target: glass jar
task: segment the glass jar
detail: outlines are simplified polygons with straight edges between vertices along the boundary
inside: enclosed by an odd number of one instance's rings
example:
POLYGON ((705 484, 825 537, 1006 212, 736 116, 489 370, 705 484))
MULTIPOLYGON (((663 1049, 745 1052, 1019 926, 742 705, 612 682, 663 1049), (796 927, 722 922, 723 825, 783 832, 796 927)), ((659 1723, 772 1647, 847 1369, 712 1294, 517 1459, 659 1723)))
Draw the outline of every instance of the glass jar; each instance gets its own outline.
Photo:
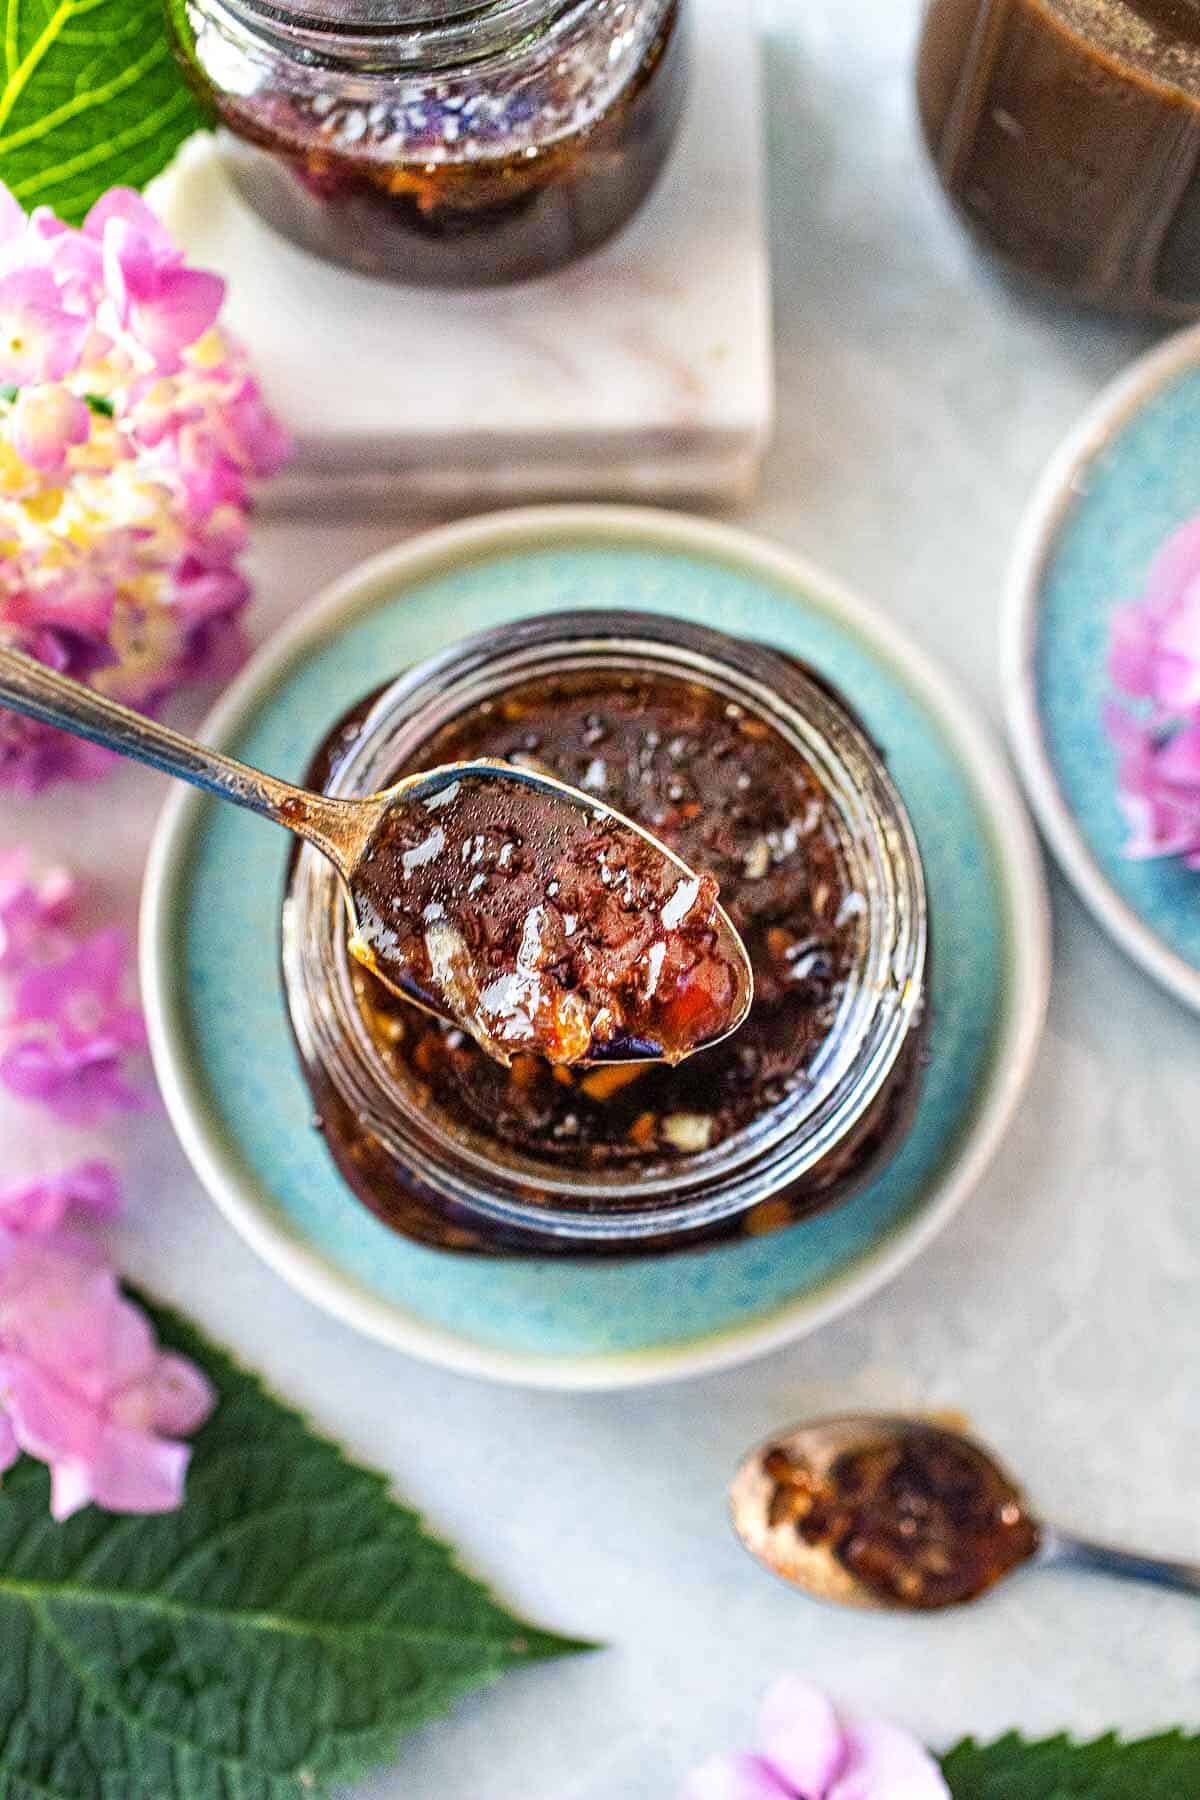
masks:
POLYGON ((545 274, 604 241, 629 219, 648 193, 665 161, 681 111, 684 85, 683 0, 167 0, 175 35, 194 85, 222 122, 228 166, 240 193, 279 231, 318 254, 366 272, 416 284, 478 286, 545 274))
POLYGON ((910 1122, 923 1064, 927 930, 923 870, 910 822, 881 757, 839 698, 801 665, 769 649, 675 619, 609 611, 537 618, 478 635, 403 676, 335 726, 309 776, 336 795, 365 795, 406 771, 447 762, 464 733, 519 762, 532 742, 540 762, 630 811, 628 783, 645 795, 640 814, 683 854, 701 831, 741 873, 721 890, 754 960, 759 991, 749 1020, 731 1040, 674 1069, 555 1071, 542 1064, 505 1072, 467 1039, 387 994, 347 953, 345 908, 330 864, 305 847, 294 858, 284 906, 283 969, 293 1028, 327 1146, 344 1177, 365 1205, 399 1231, 437 1248, 498 1253, 643 1254, 769 1230, 847 1197, 895 1152, 910 1122), (796 927, 789 879, 828 923, 818 932, 796 927), (740 818, 756 822, 747 843, 720 834, 740 818), (804 1023, 820 1016, 821 1028, 798 1055, 804 1023), (711 1096, 738 1094, 719 1118, 711 1096), (783 771, 769 794, 761 772, 783 771))
POLYGON ((919 54, 918 93, 922 124, 942 183, 971 230, 1010 263, 1074 299, 1128 313, 1186 319, 1200 315, 1200 0, 930 0, 919 54))

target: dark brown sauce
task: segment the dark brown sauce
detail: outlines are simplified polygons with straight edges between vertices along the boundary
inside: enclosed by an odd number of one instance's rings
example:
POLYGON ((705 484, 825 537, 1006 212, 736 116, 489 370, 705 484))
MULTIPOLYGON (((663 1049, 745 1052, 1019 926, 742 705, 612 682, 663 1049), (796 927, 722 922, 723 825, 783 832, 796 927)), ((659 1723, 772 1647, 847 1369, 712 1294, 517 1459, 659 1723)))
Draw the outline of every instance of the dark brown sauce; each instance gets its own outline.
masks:
POLYGON ((726 910, 751 956, 757 992, 750 1018, 734 1036, 676 1069, 653 1063, 573 1072, 521 1057, 506 1072, 482 1056, 474 1042, 411 1010, 364 975, 360 995, 365 1018, 387 1060, 428 1086, 431 1100, 473 1129, 551 1162, 580 1168, 648 1162, 706 1150, 787 1100, 832 1028, 861 927, 861 906, 850 892, 834 822, 811 770, 771 728, 705 689, 672 680, 643 681, 600 675, 514 689, 504 700, 466 713, 422 748, 420 760, 435 765, 481 756, 530 760, 646 826, 689 865, 716 876, 726 910))
POLYGON ((1200 314, 1200 9, 1189 0, 930 0, 920 52, 918 90, 924 129, 943 184, 969 226, 1010 263, 1076 299, 1121 311, 1185 318, 1200 314))
MULTIPOLYGON (((750 1015, 734 1036, 673 1069, 660 1063, 578 1069, 519 1054, 507 1070, 488 1058, 465 1032, 444 1026, 398 998, 364 968, 354 968, 355 997, 376 1051, 418 1116, 505 1168, 518 1156, 530 1171, 523 1198, 534 1209, 544 1200, 536 1170, 603 1178, 628 1172, 628 1204, 643 1208, 639 1178, 681 1169, 732 1135, 784 1122, 808 1090, 809 1072, 837 1024, 849 975, 863 949, 866 913, 847 876, 838 821, 805 758, 767 723, 704 686, 658 675, 646 679, 601 671, 521 686, 462 714, 412 752, 387 778, 482 755, 531 764, 585 790, 654 832, 691 867, 709 870, 754 966, 755 996, 750 1015)), ((412 1166, 402 1165, 341 1094, 320 1062, 305 1056, 305 1072, 328 1148, 345 1180, 363 1203, 395 1229, 437 1248, 494 1254, 624 1255, 630 1247, 618 1237, 581 1245, 556 1232, 481 1217, 428 1190, 412 1166)), ((875 1102, 806 1174, 743 1212, 708 1226, 663 1233, 638 1247, 662 1251, 774 1230, 848 1197, 893 1155, 907 1132, 920 1091, 928 1015, 923 1011, 875 1102)), ((374 697, 370 695, 331 731, 309 770, 307 786, 323 789, 355 744, 374 697)), ((626 1202, 625 1183, 616 1183, 603 1205, 618 1214, 626 1202)))
POLYGON ((540 1056, 555 1066, 638 1053, 677 1062, 734 1025, 741 992, 733 941, 720 922, 716 880, 684 870, 602 806, 579 806, 514 776, 485 776, 467 771, 411 800, 397 799, 358 863, 352 884, 358 922, 351 950, 374 974, 457 1020, 488 1055, 507 1067, 515 1054, 540 1056))
POLYGON ((965 1441, 932 1425, 917 1424, 841 1455, 820 1475, 781 1446, 766 1451, 762 1470, 774 1482, 767 1522, 774 1528, 791 1525, 807 1545, 828 1549, 865 1587, 884 1600, 924 1611, 973 1600, 1034 1554, 1040 1540, 1020 1494, 987 1457, 965 1441))
MULTIPOLYGON (((674 3, 633 76, 602 112, 575 131, 514 151, 428 161, 417 146, 400 158, 365 140, 351 150, 330 141, 328 114, 281 86, 274 92, 259 88, 250 100, 219 89, 185 47, 186 66, 202 97, 239 141, 228 147, 228 164, 245 198, 277 229, 317 253, 374 275, 388 275, 410 284, 481 286, 545 275, 605 241, 630 219, 655 183, 669 152, 682 111, 686 77, 685 35, 674 3)), ((539 90, 555 82, 553 65, 529 91, 544 106, 539 90)))

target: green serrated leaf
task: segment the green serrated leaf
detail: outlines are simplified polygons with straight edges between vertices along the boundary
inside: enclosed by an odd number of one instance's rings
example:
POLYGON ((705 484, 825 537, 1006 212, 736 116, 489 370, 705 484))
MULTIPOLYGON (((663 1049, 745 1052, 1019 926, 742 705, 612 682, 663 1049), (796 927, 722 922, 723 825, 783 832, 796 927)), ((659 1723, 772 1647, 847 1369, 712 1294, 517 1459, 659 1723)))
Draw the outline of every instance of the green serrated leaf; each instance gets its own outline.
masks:
POLYGON ((114 184, 141 186, 162 171, 184 139, 205 122, 170 47, 161 0, 0 0, 4 34, 0 115, 0 176, 26 208, 47 203, 66 221, 77 225, 97 198, 114 184))
POLYGON ((1191 1800, 1200 1794, 1200 1739, 1175 1732, 1126 1744, 1113 1734, 1083 1746, 1063 1736, 1032 1743, 1013 1733, 986 1747, 968 1739, 943 1759, 943 1770, 954 1800, 1191 1800))
POLYGON ((185 1506, 163 1518, 117 1518, 91 1508, 61 1526, 49 1520, 47 1471, 26 1458, 0 1487, 0 1800, 314 1800, 393 1757, 402 1734, 444 1713, 459 1696, 521 1665, 591 1647, 526 1626, 506 1612, 388 1492, 384 1478, 357 1467, 177 1316, 150 1307, 161 1340, 201 1364, 219 1392, 218 1410, 196 1438, 185 1506))

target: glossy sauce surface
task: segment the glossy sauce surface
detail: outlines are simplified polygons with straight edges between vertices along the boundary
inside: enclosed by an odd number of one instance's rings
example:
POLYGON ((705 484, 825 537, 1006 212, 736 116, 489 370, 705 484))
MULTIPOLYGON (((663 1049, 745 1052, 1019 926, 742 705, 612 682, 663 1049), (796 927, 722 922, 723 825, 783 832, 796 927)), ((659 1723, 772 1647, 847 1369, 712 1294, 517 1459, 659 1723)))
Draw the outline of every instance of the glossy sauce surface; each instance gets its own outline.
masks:
POLYGON ((771 1527, 792 1526, 806 1544, 828 1549, 867 1589, 889 1603, 926 1611, 964 1602, 976 1597, 1036 1552, 1039 1536, 1019 1493, 990 1460, 968 1442, 933 1425, 916 1424, 841 1454, 820 1475, 783 1446, 766 1450, 762 1469, 774 1484, 768 1517, 771 1527))
POLYGON ((517 1053, 538 1056, 557 1066, 639 1052, 677 1062, 734 1024, 741 994, 733 941, 719 920, 716 880, 685 870, 600 805, 579 806, 514 776, 487 776, 467 770, 417 800, 398 799, 363 855, 352 881, 358 924, 350 949, 371 972, 451 1015, 491 1057, 507 1067, 517 1053))
POLYGON ((469 1037, 415 1012, 362 971, 357 994, 364 1019, 389 1065, 426 1090, 429 1103, 472 1132, 554 1164, 588 1168, 649 1163, 702 1152, 766 1116, 803 1088, 809 1068, 833 1027, 863 926, 864 903, 849 887, 837 824, 815 777, 799 754, 766 723, 707 689, 676 680, 599 674, 521 688, 462 715, 421 749, 420 766, 487 756, 528 763, 580 787, 651 830, 690 866, 715 875, 726 911, 750 953, 756 997, 748 1020, 733 1036, 674 1069, 660 1064, 573 1070, 519 1055, 507 1071, 485 1057, 469 1037))

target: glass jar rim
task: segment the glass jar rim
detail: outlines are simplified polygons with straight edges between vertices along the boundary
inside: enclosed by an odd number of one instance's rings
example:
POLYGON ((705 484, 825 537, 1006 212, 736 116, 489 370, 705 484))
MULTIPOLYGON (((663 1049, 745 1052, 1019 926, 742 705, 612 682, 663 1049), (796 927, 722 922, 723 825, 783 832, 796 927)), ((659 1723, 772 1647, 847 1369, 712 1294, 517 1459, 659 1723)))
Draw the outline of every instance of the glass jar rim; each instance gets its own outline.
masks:
POLYGON ((393 63, 453 68, 519 43, 527 33, 545 29, 562 14, 586 10, 593 0, 219 0, 220 8, 246 30, 292 48, 316 54, 359 54, 393 63))
POLYGON ((573 671, 618 667, 700 681, 765 718, 799 751, 834 804, 857 861, 850 874, 867 907, 859 965, 853 971, 835 1024, 809 1070, 804 1089, 706 1152, 648 1170, 617 1167, 590 1176, 519 1158, 483 1154, 444 1127, 388 1071, 355 1003, 336 875, 308 846, 298 856, 284 917, 283 956, 293 1026, 303 1057, 319 1066, 342 1100, 403 1168, 453 1206, 513 1228, 533 1223, 542 1234, 599 1244, 709 1229, 802 1179, 867 1116, 896 1066, 924 1005, 928 910, 921 859, 907 811, 878 751, 837 696, 802 665, 769 648, 663 614, 575 611, 529 619, 478 634, 403 674, 375 699, 328 788, 333 794, 354 795, 377 787, 447 720, 518 682, 573 671))

